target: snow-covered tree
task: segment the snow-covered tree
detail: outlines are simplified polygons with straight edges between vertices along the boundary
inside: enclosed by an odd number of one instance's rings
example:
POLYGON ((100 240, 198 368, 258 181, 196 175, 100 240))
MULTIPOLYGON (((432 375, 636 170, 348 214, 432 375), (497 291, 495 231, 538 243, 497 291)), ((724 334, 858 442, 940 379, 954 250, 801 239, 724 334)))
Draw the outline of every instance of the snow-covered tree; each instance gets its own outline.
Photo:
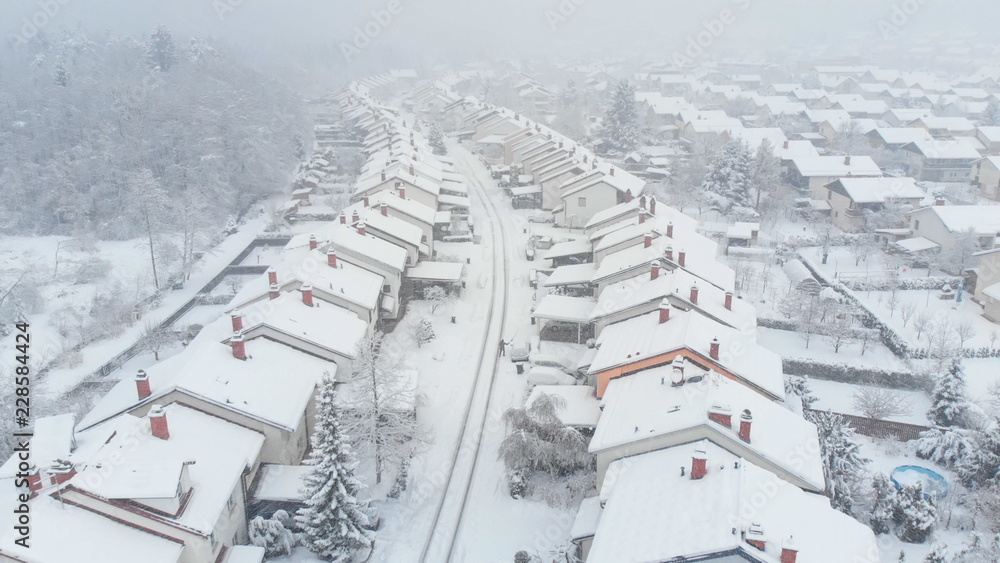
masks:
POLYGON ((266 557, 276 557, 284 555, 290 555, 296 543, 294 533, 286 528, 281 518, 274 517, 266 519, 258 515, 249 522, 248 528, 250 543, 255 546, 264 547, 266 557))
POLYGON ((444 142, 444 135, 439 125, 434 124, 428 134, 428 143, 436 155, 443 155, 447 154, 447 149, 444 142))
POLYGON ((501 443, 498 454, 509 472, 521 470, 545 472, 554 476, 591 467, 595 460, 587 450, 588 439, 576 429, 567 426, 559 420, 558 410, 566 406, 561 397, 543 394, 529 406, 508 409, 502 417, 507 429, 507 435, 501 443))
POLYGON ((956 275, 963 275, 966 269, 972 266, 975 260, 975 254, 982 250, 979 243, 981 239, 970 226, 967 230, 957 233, 954 238, 954 242, 949 250, 938 254, 936 266, 943 270, 956 275))
POLYGON ((976 434, 976 438, 974 454, 967 456, 957 464, 956 470, 963 485, 970 488, 993 484, 997 484, 1000 479, 1000 419, 993 419, 986 430, 976 434))
POLYGON ((987 126, 1000 126, 1000 101, 996 97, 992 97, 985 110, 980 124, 987 126))
POLYGON ((444 289, 438 286, 434 286, 424 289, 423 294, 424 300, 431 301, 431 312, 436 313, 439 308, 455 300, 454 295, 450 294, 444 289))
POLYGON ((781 181, 781 160, 774 155, 774 148, 769 139, 764 138, 759 146, 754 157, 751 185, 753 189, 755 198, 754 209, 760 212, 762 194, 772 195, 778 188, 781 181))
POLYGON ((359 453, 371 455, 375 463, 376 483, 380 483, 385 469, 390 466, 398 467, 411 456, 417 435, 417 426, 414 414, 416 391, 409 373, 400 366, 402 358, 388 352, 384 345, 384 334, 378 330, 371 336, 364 338, 357 343, 353 365, 355 373, 350 382, 344 384, 341 393, 341 401, 345 431, 355 440, 354 445, 359 453))
POLYGON ((968 404, 966 396, 966 388, 964 371, 960 359, 954 359, 950 368, 935 384, 931 399, 933 404, 927 415, 932 424, 943 427, 963 426, 967 424, 967 416, 968 404))
POLYGON ((896 496, 897 492, 895 487, 886 475, 882 473, 877 473, 874 477, 872 482, 873 498, 872 506, 869 521, 870 526, 875 534, 884 534, 890 532, 891 528, 893 508, 896 502, 896 496))
POLYGON ((735 140, 726 144, 716 155, 709 167, 708 172, 702 184, 702 199, 709 208, 725 214, 742 209, 752 208, 755 204, 751 199, 751 188, 754 170, 754 158, 745 142, 741 140, 735 140))
POLYGON ((169 70, 177 61, 176 50, 172 36, 169 30, 166 26, 161 25, 152 33, 147 46, 147 54, 149 61, 150 68, 165 72, 169 70))
POLYGON ((915 452, 918 457, 929 460, 949 468, 954 468, 976 455, 978 439, 975 432, 963 429, 953 428, 934 428, 921 433, 915 444, 915 452))
POLYGON ((161 236, 166 226, 164 222, 168 215, 169 201, 167 193, 163 190, 149 169, 143 169, 134 175, 129 184, 128 211, 132 220, 136 221, 145 236, 148 247, 152 270, 152 275, 155 287, 159 289, 159 278, 157 270, 157 257, 160 250, 161 236))
POLYGON ((863 471, 869 460, 861 455, 860 446, 855 440, 855 433, 838 414, 826 412, 811 412, 808 418, 816 424, 826 485, 825 494, 830 498, 832 507, 848 514, 853 510, 854 502, 853 496, 858 487, 863 471))
POLYGON ((354 474, 356 463, 352 449, 346 436, 341 432, 338 410, 335 404, 335 381, 327 372, 321 380, 315 429, 312 438, 312 451, 308 464, 314 468, 305 478, 305 506, 299 510, 296 519, 302 530, 302 542, 321 558, 336 561, 350 561, 358 551, 370 549, 376 536, 370 529, 369 501, 358 498, 364 487, 354 474))
POLYGON ((948 563, 995 563, 1000 560, 1000 536, 994 535, 985 536, 976 532, 972 532, 969 542, 957 553, 952 558, 948 563))
POLYGON ((858 387, 852 398, 852 403, 855 409, 866 417, 874 419, 884 419, 890 417, 908 415, 912 409, 907 395, 897 390, 872 382, 867 385, 858 387))
POLYGON ((801 402, 803 409, 809 409, 818 399, 812 393, 808 385, 808 377, 788 376, 785 381, 785 391, 786 395, 794 395, 798 396, 801 402))
POLYGON ((422 345, 431 342, 436 337, 430 320, 425 317, 422 317, 411 324, 411 336, 417 344, 418 348, 422 347, 422 345))
POLYGON ((925 497, 922 487, 919 483, 914 485, 903 486, 899 491, 897 497, 897 506, 902 515, 901 526, 898 533, 898 538, 907 543, 924 543, 934 527, 937 517, 937 511, 932 501, 925 497))
POLYGON ((177 334, 168 328, 153 322, 148 322, 144 327, 139 340, 142 349, 154 353, 154 361, 160 361, 160 352, 165 348, 178 341, 177 334))
POLYGON ((947 548, 945 544, 937 543, 932 546, 931 551, 924 557, 923 563, 949 563, 947 548))
POLYGON ((635 87, 626 80, 622 80, 617 85, 612 94, 609 106, 605 114, 603 123, 604 131, 604 138, 611 148, 622 153, 626 153, 636 148, 639 143, 638 117, 635 102, 635 87))

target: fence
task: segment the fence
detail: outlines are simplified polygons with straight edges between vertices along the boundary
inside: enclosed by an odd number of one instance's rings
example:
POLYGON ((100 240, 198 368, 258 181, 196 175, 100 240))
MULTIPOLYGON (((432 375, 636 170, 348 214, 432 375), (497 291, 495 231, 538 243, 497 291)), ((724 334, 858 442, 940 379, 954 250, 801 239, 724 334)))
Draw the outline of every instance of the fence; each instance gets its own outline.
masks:
MULTIPOLYGON (((900 441, 909 441, 919 438, 920 433, 931 428, 923 426, 863 417, 838 413, 831 413, 841 417, 856 433, 866 436, 878 438, 893 438, 900 441)), ((805 408, 804 412, 821 414, 827 412, 805 408)))

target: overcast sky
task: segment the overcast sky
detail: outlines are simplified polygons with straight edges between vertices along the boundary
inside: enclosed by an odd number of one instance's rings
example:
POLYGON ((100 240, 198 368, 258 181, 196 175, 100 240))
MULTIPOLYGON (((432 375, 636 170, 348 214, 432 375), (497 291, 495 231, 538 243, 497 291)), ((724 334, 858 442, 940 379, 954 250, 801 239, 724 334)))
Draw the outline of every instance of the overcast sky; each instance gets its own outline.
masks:
POLYGON ((939 30, 949 34, 981 32, 980 38, 992 40, 1000 14, 1000 2, 993 0, 460 0, 4 0, 3 35, 31 33, 36 26, 51 34, 61 26, 83 25, 87 29, 146 33, 160 23, 170 26, 178 40, 192 34, 214 36, 267 51, 279 60, 287 56, 291 65, 303 45, 322 45, 336 53, 360 46, 359 53, 340 60, 361 71, 369 61, 402 65, 429 64, 439 60, 479 60, 538 54, 636 52, 667 56, 680 52, 704 30, 715 31, 709 48, 715 55, 739 54, 751 49, 780 52, 789 44, 838 44, 846 34, 862 34, 890 44, 939 30), (372 12, 381 15, 382 23, 376 23, 372 12), (898 37, 885 35, 898 28, 898 37), (729 21, 718 26, 724 15, 729 21))

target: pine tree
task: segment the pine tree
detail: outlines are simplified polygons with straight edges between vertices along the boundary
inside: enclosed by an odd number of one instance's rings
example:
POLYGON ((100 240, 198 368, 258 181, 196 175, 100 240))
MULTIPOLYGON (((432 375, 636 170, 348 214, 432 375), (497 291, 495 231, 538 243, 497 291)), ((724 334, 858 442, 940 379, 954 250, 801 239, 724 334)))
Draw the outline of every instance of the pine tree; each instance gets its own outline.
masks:
POLYGON ((298 511, 296 520, 303 529, 303 543, 319 557, 335 561, 349 561, 356 551, 370 549, 374 541, 374 533, 369 528, 371 524, 367 501, 358 498, 363 484, 354 476, 355 458, 346 437, 341 432, 337 410, 334 403, 335 397, 334 378, 327 372, 321 380, 315 431, 312 438, 313 451, 308 462, 315 467, 305 480, 306 505, 298 511))
POLYGON ((984 112, 982 120, 982 124, 988 126, 1000 126, 1000 100, 998 100, 994 97, 989 102, 985 111, 984 112))
POLYGON ((765 138, 758 148, 754 157, 753 171, 751 184, 755 193, 754 209, 760 213, 761 195, 766 192, 773 193, 781 182, 781 160, 774 155, 774 148, 771 144, 770 140, 765 138))
POLYGON ((957 463, 956 470, 963 485, 969 488, 982 486, 1000 481, 1000 419, 994 419, 988 429, 978 434, 975 443, 974 452, 957 463))
POLYGON ((923 563, 948 563, 946 544, 936 543, 932 548, 923 561, 923 563))
POLYGON ((825 494, 831 499, 831 506, 847 514, 851 514, 854 503, 853 493, 863 470, 869 461, 860 454, 860 446, 854 439, 854 432, 840 416, 832 413, 814 412, 807 417, 816 424, 826 484, 825 494))
POLYGON ((168 71, 176 62, 176 48, 170 32, 166 26, 160 25, 152 34, 147 45, 147 54, 149 61, 150 68, 164 72, 168 71))
POLYGON ((290 555, 295 543, 295 538, 293 533, 285 527, 281 520, 276 515, 270 519, 266 519, 261 516, 257 516, 249 522, 248 529, 250 544, 265 548, 265 556, 270 557, 275 557, 283 555, 290 555))
POLYGON ((626 80, 622 80, 616 87, 611 97, 610 104, 605 114, 603 127, 605 140, 611 148, 622 153, 626 153, 637 148, 639 141, 638 118, 635 103, 635 87, 626 80))
POLYGON ((874 499, 869 521, 870 526, 875 534, 884 534, 889 532, 892 519, 893 507, 895 505, 897 492, 894 486, 886 475, 878 472, 873 479, 872 487, 873 489, 874 499))
POLYGON ((921 433, 916 443, 915 453, 920 458, 929 460, 949 468, 955 468, 967 460, 977 455, 978 441, 975 434, 971 431, 963 429, 947 428, 941 429, 933 428, 921 433))
POLYGON ((925 498, 921 484, 903 486, 898 495, 902 519, 899 537, 902 541, 909 543, 924 543, 933 529, 937 516, 936 508, 930 500, 925 498))
POLYGON ((962 426, 966 425, 967 402, 965 394, 965 378, 961 360, 955 359, 952 363, 950 370, 936 383, 932 394, 932 406, 927 414, 928 418, 934 425, 944 427, 962 426))
POLYGON ((435 123, 428 134, 428 143, 431 147, 435 155, 443 155, 447 154, 447 149, 445 145, 443 133, 440 127, 435 123))
POLYGON ((702 184, 702 200, 709 208, 724 213, 753 207, 750 192, 754 169, 753 156, 745 142, 741 140, 734 140, 724 146, 715 157, 702 184))

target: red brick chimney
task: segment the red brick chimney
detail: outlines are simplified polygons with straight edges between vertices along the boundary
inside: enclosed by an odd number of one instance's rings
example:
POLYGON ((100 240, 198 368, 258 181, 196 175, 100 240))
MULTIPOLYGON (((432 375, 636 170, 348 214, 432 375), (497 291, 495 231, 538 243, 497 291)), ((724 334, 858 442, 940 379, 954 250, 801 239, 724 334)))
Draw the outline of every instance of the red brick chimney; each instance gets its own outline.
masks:
POLYGON ((230 339, 233 357, 242 360, 246 360, 245 344, 243 335, 241 331, 236 331, 230 339))
POLYGON ((356 223, 361 219, 357 210, 352 211, 352 218, 351 223, 356 223))
POLYGON ((626 191, 625 196, 625 201, 626 203, 631 202, 634 198, 631 192, 630 191, 626 191))
POLYGON ((798 548, 792 536, 791 536, 782 543, 782 550, 780 558, 780 563, 796 563, 798 548))
POLYGON ((651 196, 649 199, 649 212, 651 215, 655 215, 656 211, 655 206, 656 208, 656 202, 655 197, 651 196))
POLYGON ((672 246, 667 246, 665 253, 665 256, 667 260, 673 261, 674 257, 673 254, 673 250, 672 246))
POLYGON ((273 300, 278 298, 280 294, 279 289, 277 284, 271 284, 269 288, 269 299, 273 300))
POLYGON ((730 406, 715 404, 709 410, 709 419, 728 428, 732 428, 731 411, 730 406))
POLYGON ((646 215, 645 211, 640 211, 638 217, 638 221, 639 225, 644 223, 646 218, 646 215))
POLYGON ((686 266, 685 265, 686 259, 686 253, 684 249, 680 249, 678 253, 678 264, 682 267, 686 266))
POLYGON ((699 447, 695 451, 692 457, 691 478, 693 480, 703 479, 707 472, 707 453, 703 447, 699 447))
POLYGON ((752 421, 753 421, 751 413, 749 409, 745 409, 740 416, 740 423, 739 438, 743 441, 749 443, 751 442, 751 433, 752 421))
POLYGON ((336 251, 332 246, 327 250, 328 266, 333 268, 337 268, 337 260, 336 251))
POLYGON ((710 344, 710 357, 714 360, 719 360, 720 343, 717 338, 713 338, 710 344))
POLYGON ((139 369, 137 373, 135 380, 139 400, 145 399, 151 395, 151 389, 147 373, 143 370, 139 369))
POLYGON ((406 190, 404 186, 400 185, 398 189, 399 198, 406 199, 406 190))
POLYGON ((168 424, 166 413, 163 407, 159 405, 153 405, 148 414, 150 422, 152 434, 153 436, 163 440, 167 440, 170 438, 168 424))
POLYGON ((586 154, 584 154, 583 158, 583 162, 585 165, 588 161, 588 155, 586 154))
POLYGON ((314 250, 318 247, 318 242, 315 236, 316 235, 310 235, 309 240, 309 248, 310 250, 314 250))
POLYGON ((309 284, 304 284, 300 289, 302 296, 302 300, 305 305, 311 307, 313 306, 313 295, 312 286, 309 284))
POLYGON ((668 222, 667 228, 667 232, 666 236, 669 238, 673 238, 673 224, 672 222, 668 222))
POLYGON ((659 324, 662 324, 668 321, 670 316, 671 305, 668 299, 664 297, 661 301, 659 305, 659 324))
POLYGON ((732 310, 733 295, 732 292, 726 292, 725 297, 724 305, 727 310, 732 310))
POLYGON ((844 163, 844 164, 849 166, 851 163, 851 156, 845 156, 844 163))
POLYGON ((945 206, 946 202, 945 198, 941 197, 937 197, 935 200, 934 205, 937 206, 945 206))
POLYGON ((786 149, 790 148, 789 147, 789 141, 787 140, 785 140, 783 144, 783 148, 786 149))
POLYGON ((414 176, 415 176, 415 170, 413 165, 411 164, 409 167, 409 175, 414 176))
POLYGON ((47 473, 50 475, 50 485, 58 485, 69 480, 77 474, 75 468, 71 462, 66 460, 56 460, 48 469, 47 473))
POLYGON ((651 232, 647 232, 644 237, 644 248, 648 248, 652 245, 653 236, 651 232))
POLYGON ((383 202, 380 206, 380 211, 382 216, 387 217, 388 217, 388 206, 387 204, 383 202))
POLYGON ((614 166, 611 166, 609 171, 609 175, 613 177, 615 176, 615 170, 614 166))
POLYGON ((763 529, 760 524, 752 523, 746 532, 745 537, 747 543, 761 551, 765 551, 766 547, 766 540, 763 529))
POLYGON ((277 272, 273 267, 269 267, 267 271, 269 285, 277 284, 277 272))
POLYGON ((387 176, 385 171, 383 170, 381 173, 381 181, 383 182, 387 181, 387 176))
POLYGON ((234 332, 242 330, 243 326, 243 318, 241 313, 237 310, 233 310, 231 313, 232 328, 234 332))
POLYGON ((366 226, 364 222, 359 222, 357 225, 357 231, 359 235, 365 235, 366 233, 366 226))
POLYGON ((363 204, 365 208, 367 208, 371 205, 369 205, 370 201, 369 200, 369 196, 365 195, 363 198, 363 204))
POLYGON ((346 216, 344 212, 342 211, 340 214, 339 218, 340 220, 340 224, 346 224, 346 216))
POLYGON ((650 280, 656 280, 659 274, 660 266, 657 261, 652 261, 650 265, 650 280))
POLYGON ((699 290, 696 284, 693 284, 690 290, 690 301, 694 304, 698 305, 698 300, 699 290))

